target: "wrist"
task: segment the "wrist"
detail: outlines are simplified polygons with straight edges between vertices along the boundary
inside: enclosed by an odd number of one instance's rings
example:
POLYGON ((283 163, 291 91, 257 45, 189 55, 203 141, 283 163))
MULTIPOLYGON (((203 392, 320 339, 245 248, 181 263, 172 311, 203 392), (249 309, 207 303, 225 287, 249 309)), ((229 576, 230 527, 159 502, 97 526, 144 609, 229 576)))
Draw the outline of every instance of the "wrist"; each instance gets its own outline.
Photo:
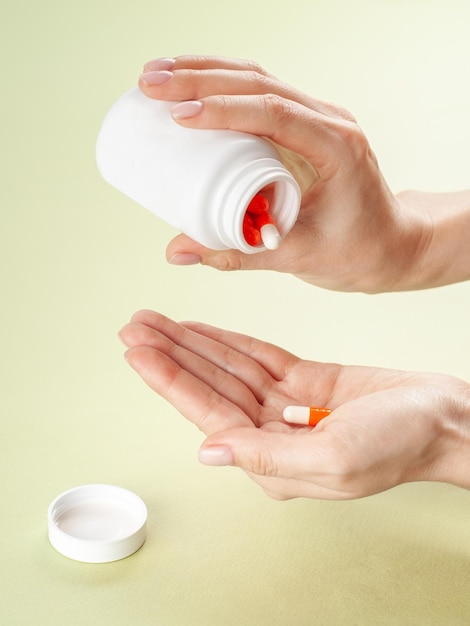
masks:
POLYGON ((470 279, 470 249, 468 237, 470 230, 470 191, 465 191, 446 193, 433 193, 414 191, 403 191, 396 195, 399 217, 403 224, 404 240, 404 258, 408 257, 409 263, 408 267, 402 266, 402 278, 398 280, 396 290, 406 290, 431 288, 470 279))
POLYGON ((376 292, 409 291, 426 288, 428 281, 427 274, 429 270, 426 261, 433 237, 433 223, 428 213, 416 205, 415 192, 404 191, 394 196, 388 222, 381 227, 385 238, 385 244, 381 251, 382 255, 375 268, 375 275, 381 279, 376 292))
POLYGON ((449 378, 446 395, 438 406, 439 411, 436 417, 438 436, 438 452, 428 468, 426 480, 431 480, 453 484, 470 490, 470 384, 449 378))
POLYGON ((371 263, 367 272, 364 272, 359 289, 368 293, 377 293, 394 292, 420 289, 424 287, 426 267, 425 259, 433 237, 433 223, 426 211, 417 210, 408 194, 413 192, 403 192, 394 196, 390 190, 384 190, 381 196, 386 199, 384 211, 378 210, 378 222, 375 226, 377 234, 376 255, 373 254, 373 243, 369 250, 371 263), (372 280, 368 283, 363 278, 368 276, 372 280))

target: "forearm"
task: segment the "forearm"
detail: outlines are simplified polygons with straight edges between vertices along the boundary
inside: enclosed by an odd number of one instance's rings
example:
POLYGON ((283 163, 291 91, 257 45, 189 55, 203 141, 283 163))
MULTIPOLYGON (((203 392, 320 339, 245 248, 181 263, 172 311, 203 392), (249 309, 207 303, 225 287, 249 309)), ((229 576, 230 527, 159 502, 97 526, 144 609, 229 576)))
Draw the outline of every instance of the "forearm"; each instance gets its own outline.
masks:
POLYGON ((446 193, 432 193, 413 191, 404 191, 396 195, 400 208, 406 214, 420 216, 421 231, 414 263, 399 284, 399 289, 406 290, 430 288, 463 281, 470 279, 470 190, 446 193))

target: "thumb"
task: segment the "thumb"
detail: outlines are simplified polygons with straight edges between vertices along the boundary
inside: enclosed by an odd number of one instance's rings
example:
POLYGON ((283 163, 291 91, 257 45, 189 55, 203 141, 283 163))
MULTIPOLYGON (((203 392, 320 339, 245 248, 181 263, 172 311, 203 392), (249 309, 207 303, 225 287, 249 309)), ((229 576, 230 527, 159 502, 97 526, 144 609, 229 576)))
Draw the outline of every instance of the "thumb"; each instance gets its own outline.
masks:
POLYGON ((216 466, 231 465, 260 476, 297 479, 304 480, 318 473, 325 473, 325 468, 331 465, 331 456, 328 452, 331 448, 322 444, 325 437, 323 433, 316 434, 312 431, 306 431, 303 435, 298 432, 275 432, 245 427, 217 433, 207 438, 199 450, 199 461, 204 464, 216 466))
POLYGON ((168 244, 166 252, 166 257, 169 263, 176 265, 191 265, 200 263, 221 271, 238 270, 263 269, 266 267, 265 257, 267 253, 273 255, 273 252, 261 252, 254 254, 246 254, 234 249, 224 250, 213 250, 206 247, 193 240, 183 233, 176 237, 168 244))

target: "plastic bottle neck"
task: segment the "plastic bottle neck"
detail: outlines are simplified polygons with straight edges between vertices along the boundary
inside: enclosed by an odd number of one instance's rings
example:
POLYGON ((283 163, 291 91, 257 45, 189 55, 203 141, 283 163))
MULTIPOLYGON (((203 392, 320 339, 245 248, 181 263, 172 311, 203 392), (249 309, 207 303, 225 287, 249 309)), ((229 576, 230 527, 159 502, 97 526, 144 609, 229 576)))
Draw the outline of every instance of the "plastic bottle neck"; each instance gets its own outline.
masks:
POLYGON ((258 193, 263 193, 264 189, 269 188, 270 204, 270 213, 282 238, 291 229, 297 218, 300 205, 300 190, 295 180, 276 159, 267 157, 250 162, 234 176, 216 200, 223 209, 219 212, 216 226, 218 235, 223 243, 230 248, 236 248, 247 253, 254 253, 265 249, 264 245, 252 246, 245 240, 243 233, 243 220, 249 204, 254 196, 258 193))

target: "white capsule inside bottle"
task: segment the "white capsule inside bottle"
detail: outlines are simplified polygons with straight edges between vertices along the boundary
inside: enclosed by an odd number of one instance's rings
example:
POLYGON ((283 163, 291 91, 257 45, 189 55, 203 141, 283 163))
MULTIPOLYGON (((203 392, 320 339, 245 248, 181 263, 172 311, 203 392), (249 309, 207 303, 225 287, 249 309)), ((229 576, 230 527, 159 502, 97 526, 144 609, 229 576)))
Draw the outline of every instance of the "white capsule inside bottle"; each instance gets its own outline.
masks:
POLYGON ((279 248, 282 239, 278 229, 274 224, 266 224, 260 228, 261 239, 265 247, 269 250, 275 250, 279 248))

